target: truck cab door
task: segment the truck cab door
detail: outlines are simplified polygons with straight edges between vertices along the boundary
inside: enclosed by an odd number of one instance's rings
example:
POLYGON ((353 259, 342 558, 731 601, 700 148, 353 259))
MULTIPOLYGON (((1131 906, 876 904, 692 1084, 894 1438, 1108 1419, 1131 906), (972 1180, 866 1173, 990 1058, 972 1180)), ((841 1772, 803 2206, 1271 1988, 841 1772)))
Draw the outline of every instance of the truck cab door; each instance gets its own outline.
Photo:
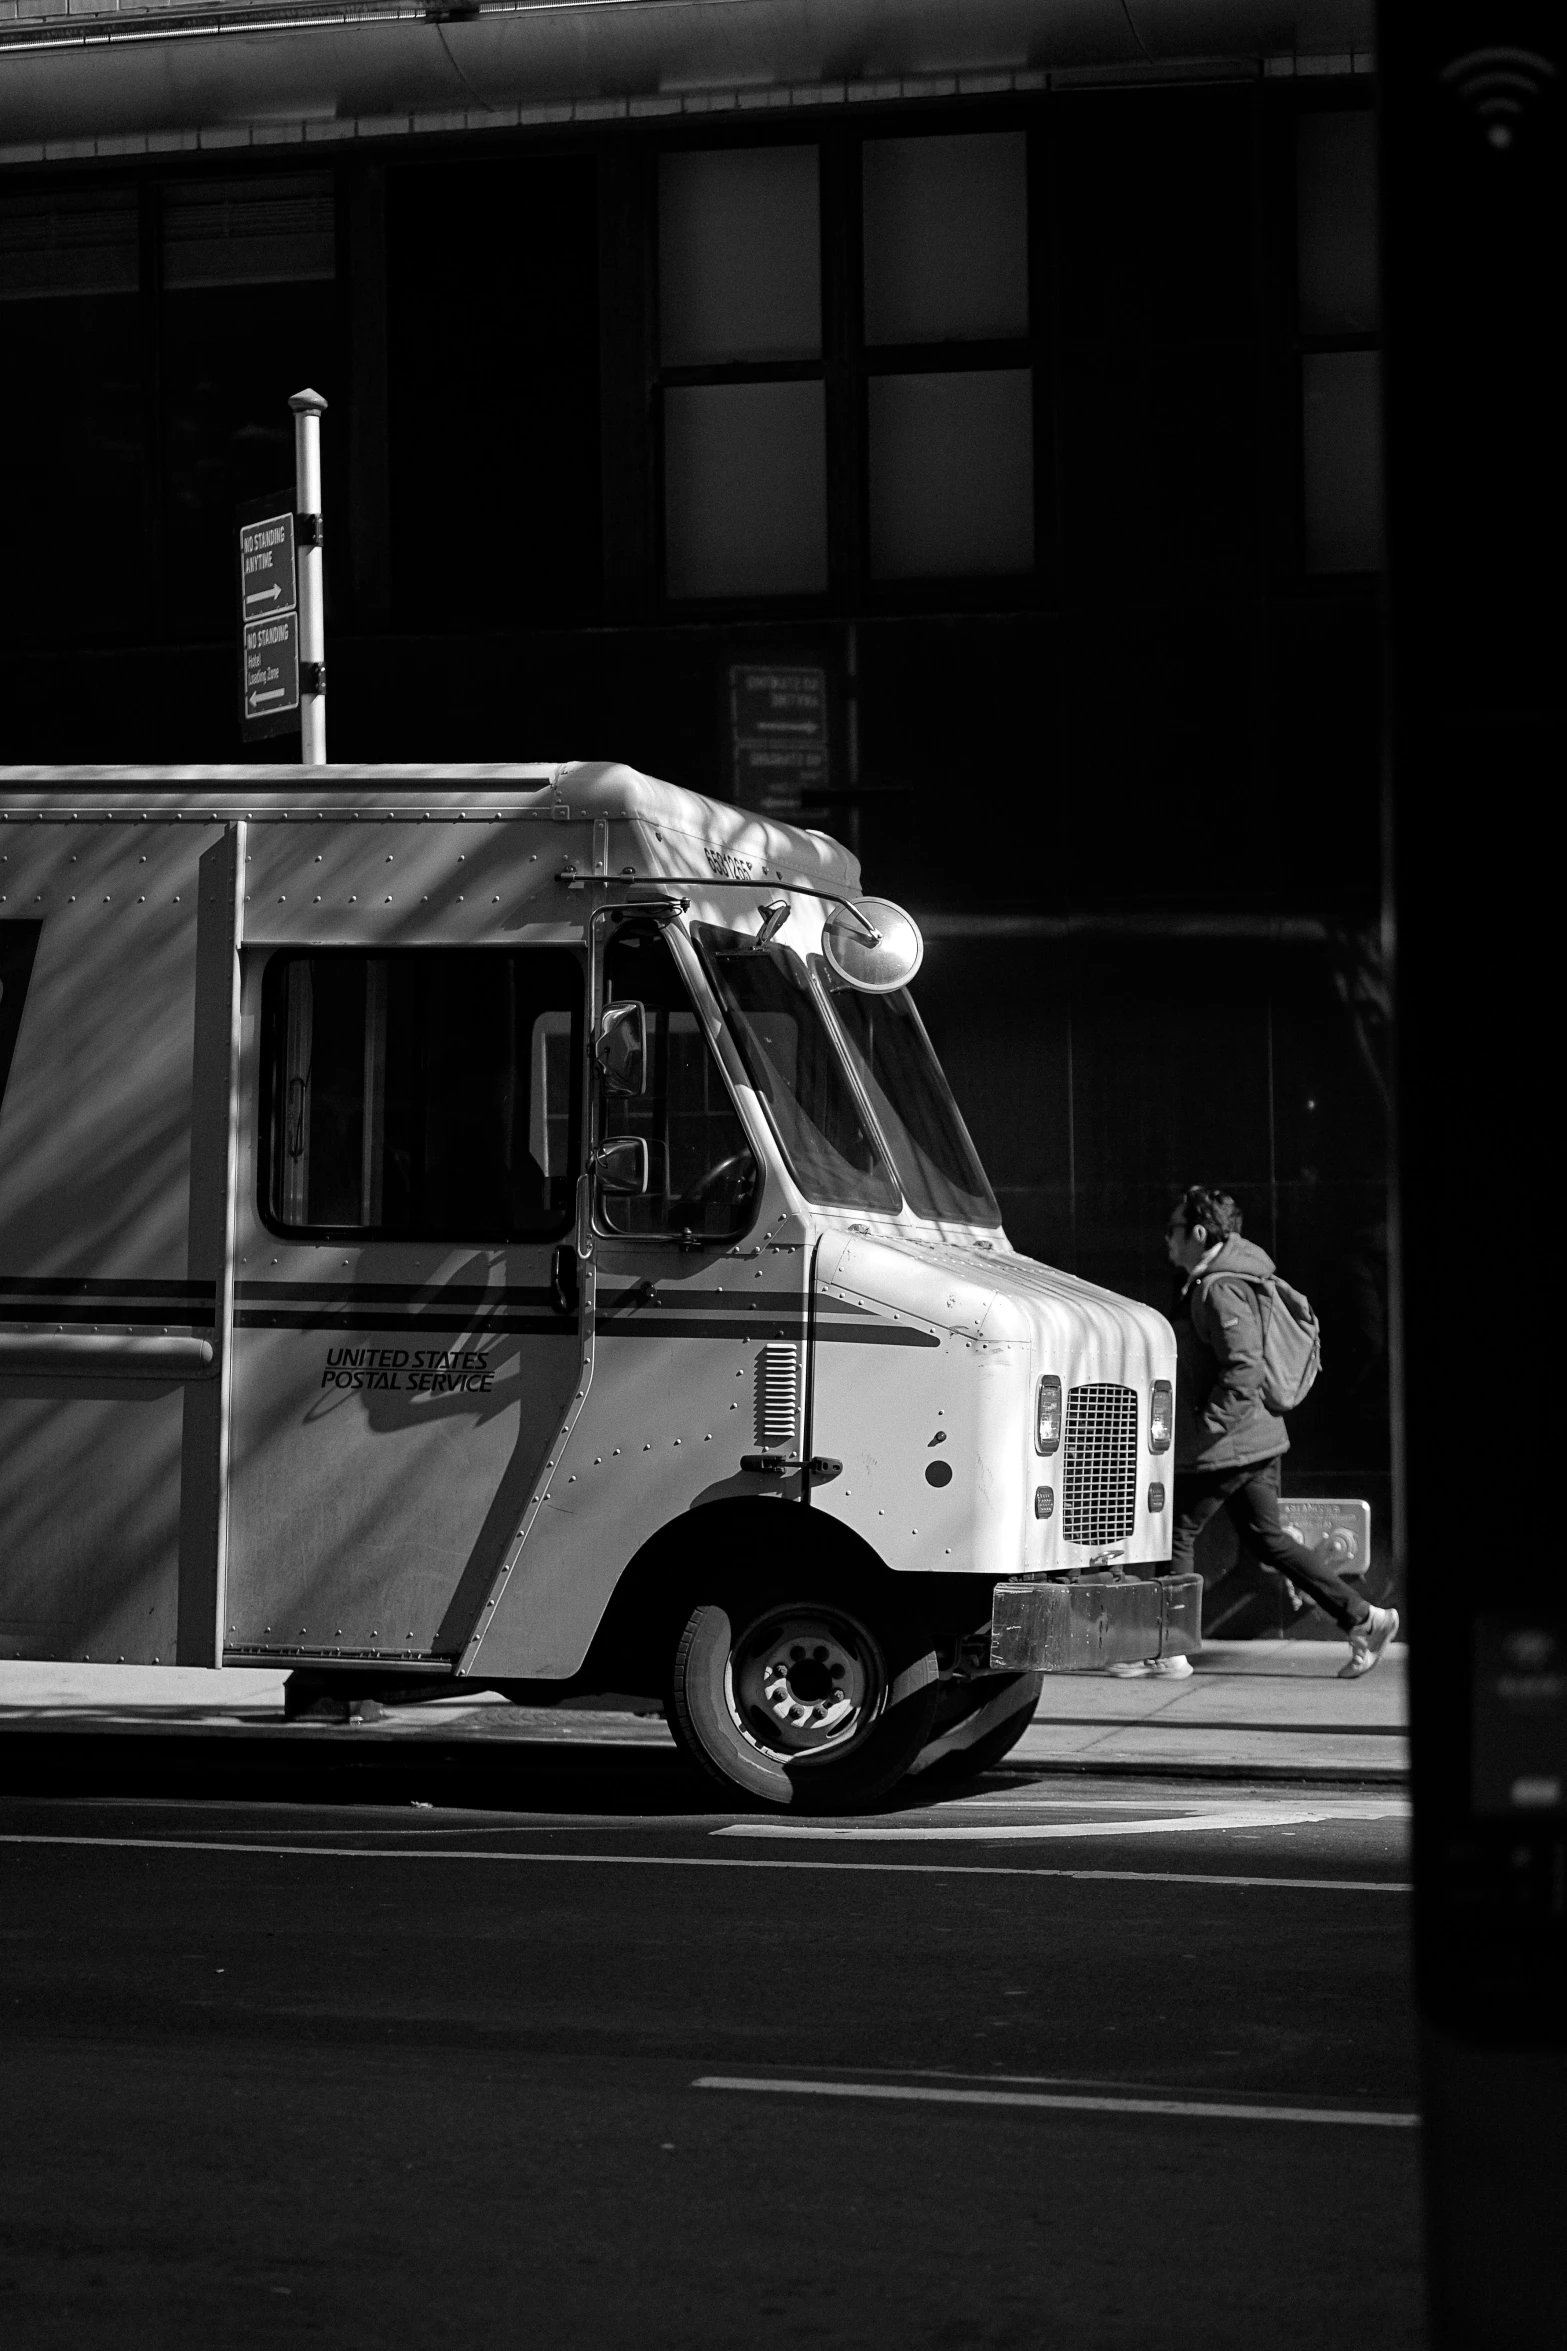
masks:
POLYGON ((586 959, 569 945, 248 950, 243 960, 242 1148, 235 1258, 226 1658, 447 1667, 461 1652, 579 1377, 581 1346, 573 1237, 581 1165, 586 959))

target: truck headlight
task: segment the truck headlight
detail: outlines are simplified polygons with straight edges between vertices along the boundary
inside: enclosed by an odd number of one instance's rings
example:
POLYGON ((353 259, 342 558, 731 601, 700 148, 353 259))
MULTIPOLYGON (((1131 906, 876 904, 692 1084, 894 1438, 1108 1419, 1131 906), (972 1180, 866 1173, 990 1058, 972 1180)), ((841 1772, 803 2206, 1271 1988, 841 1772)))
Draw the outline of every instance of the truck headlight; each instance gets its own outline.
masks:
POLYGON ((1039 1381, 1036 1411, 1036 1451, 1042 1455, 1053 1454, 1060 1445, 1062 1422, 1062 1382, 1056 1375, 1047 1375, 1039 1381))
POLYGON ((1151 1398, 1149 1432, 1150 1452, 1157 1454, 1167 1451, 1171 1445, 1173 1432, 1173 1400, 1172 1383, 1160 1380, 1153 1383, 1151 1398))

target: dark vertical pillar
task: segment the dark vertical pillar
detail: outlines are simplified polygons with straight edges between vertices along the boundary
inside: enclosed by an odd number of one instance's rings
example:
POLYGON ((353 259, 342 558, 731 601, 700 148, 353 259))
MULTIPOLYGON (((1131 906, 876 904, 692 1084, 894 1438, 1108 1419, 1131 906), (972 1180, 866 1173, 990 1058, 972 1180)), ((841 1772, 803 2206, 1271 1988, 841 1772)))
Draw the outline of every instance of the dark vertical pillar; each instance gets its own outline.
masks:
POLYGON ((838 611, 857 616, 863 604, 866 573, 866 488, 862 463, 864 380, 859 363, 863 326, 863 253, 861 154, 859 137, 839 131, 824 137, 820 147, 821 265, 823 345, 827 411, 828 504, 833 523, 830 533, 830 596, 838 611))
POLYGON ((354 626, 374 632, 387 627, 391 612, 391 533, 388 416, 388 282, 386 168, 379 163, 354 165, 344 173, 342 184, 346 229, 351 406, 349 416, 349 545, 344 551, 352 593, 354 626))
POLYGON ((1064 596, 1060 485, 1059 291, 1060 285, 1052 128, 1048 104, 1032 108, 1028 120, 1028 242, 1029 322, 1033 372, 1036 594, 1040 605, 1058 612, 1064 596))
POLYGON ((616 142, 605 145, 598 164, 602 490, 605 612, 611 623, 647 618, 657 604, 659 535, 656 508, 656 419, 654 413, 656 361, 656 296, 654 266, 657 185, 656 156, 639 144, 616 142))
POLYGON ((167 557, 165 515, 166 456, 162 354, 162 210, 160 185, 150 178, 140 182, 138 219, 140 304, 142 324, 142 383, 143 507, 147 557, 144 576, 147 590, 146 634, 161 636, 167 627, 167 557))
MULTIPOLYGON (((1277 424, 1278 380, 1286 337, 1279 311, 1294 285, 1293 257, 1285 244, 1294 209, 1283 204, 1283 151, 1292 145, 1293 119, 1282 114, 1265 84, 1251 92, 1252 381, 1254 418, 1253 518, 1249 625, 1254 789, 1263 815, 1256 834, 1259 862, 1276 868, 1281 853, 1275 735, 1278 688, 1274 594, 1279 558, 1276 506, 1282 465, 1277 424)), ((1277 1234, 1277 1181, 1273 1181, 1271 1210, 1277 1234)))
POLYGON ((1417 1981, 1425 2034, 1431 2321, 1443 2350, 1553 2340, 1560 2330, 1560 2245, 1567 2107, 1567 1628, 1558 1512, 1562 1322, 1555 1308, 1562 1188, 1544 1131, 1559 1113, 1559 820, 1564 682, 1561 550, 1567 518, 1555 346, 1560 339, 1564 33, 1560 10, 1529 0, 1382 0, 1380 36, 1389 488, 1392 873, 1397 950, 1401 1387, 1413 1641, 1417 1981))

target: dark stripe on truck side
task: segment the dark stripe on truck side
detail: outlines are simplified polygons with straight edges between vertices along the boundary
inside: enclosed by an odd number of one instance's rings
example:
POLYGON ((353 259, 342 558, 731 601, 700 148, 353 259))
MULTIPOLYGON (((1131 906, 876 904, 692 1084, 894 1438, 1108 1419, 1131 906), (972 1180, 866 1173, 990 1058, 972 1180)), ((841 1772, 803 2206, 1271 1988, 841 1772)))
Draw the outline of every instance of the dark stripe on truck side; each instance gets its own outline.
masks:
MULTIPOLYGON (((574 1316, 449 1315, 429 1313, 381 1313, 359 1309, 236 1309, 235 1326, 244 1329, 464 1333, 476 1337, 530 1335, 566 1338, 577 1334, 574 1316)), ((706 1339, 801 1342, 809 1335, 803 1319, 689 1314, 667 1316, 647 1308, 638 1313, 598 1319, 599 1340, 706 1339)), ((933 1348, 942 1344, 937 1336, 901 1325, 871 1323, 818 1333, 826 1341, 900 1347, 933 1348)))
POLYGON ((548 1288, 471 1285, 241 1281, 235 1284, 237 1328, 312 1331, 434 1332, 443 1334, 575 1336, 576 1315, 560 1313, 548 1288))
POLYGON ((52 1300, 79 1297, 107 1302, 119 1299, 142 1299, 173 1302, 196 1301, 211 1305, 215 1299, 215 1284, 211 1281, 186 1281, 103 1279, 87 1277, 38 1277, 0 1276, 0 1296, 24 1295, 52 1300))
POLYGON ((549 1288, 445 1284, 327 1283, 240 1280, 235 1283, 236 1302, 270 1302, 332 1307, 365 1304, 381 1308, 431 1306, 498 1308, 548 1308, 553 1302, 549 1288))
POLYGON ((176 1330, 211 1330, 215 1315, 215 1292, 213 1283, 71 1277, 0 1276, 0 1326, 50 1326, 63 1336, 67 1330, 160 1334, 176 1330))
POLYGON ((252 1309, 235 1311, 236 1328, 342 1332, 374 1331, 462 1333, 478 1337, 501 1335, 540 1335, 575 1338, 578 1327, 574 1316, 463 1315, 391 1313, 357 1310, 325 1310, 252 1309))
POLYGON ((215 1321, 213 1305, 194 1306, 186 1302, 173 1302, 154 1307, 136 1307, 123 1300, 107 1299, 76 1301, 7 1298, 0 1300, 0 1320, 9 1323, 48 1323, 62 1325, 150 1327, 160 1329, 172 1324, 182 1328, 210 1329, 215 1321))

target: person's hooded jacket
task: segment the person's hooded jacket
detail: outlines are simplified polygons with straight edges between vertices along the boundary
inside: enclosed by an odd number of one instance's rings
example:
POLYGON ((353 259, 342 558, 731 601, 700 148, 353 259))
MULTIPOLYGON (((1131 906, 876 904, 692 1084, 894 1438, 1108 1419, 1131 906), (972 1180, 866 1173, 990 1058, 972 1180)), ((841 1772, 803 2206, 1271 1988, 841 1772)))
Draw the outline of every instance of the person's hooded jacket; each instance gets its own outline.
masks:
POLYGON ((1184 1471, 1221 1471, 1264 1461, 1288 1450, 1290 1441, 1283 1420, 1262 1401, 1266 1296, 1256 1285, 1274 1274, 1273 1262, 1262 1249, 1235 1234, 1186 1283, 1173 1319, 1178 1351, 1175 1446, 1175 1468, 1184 1471))

